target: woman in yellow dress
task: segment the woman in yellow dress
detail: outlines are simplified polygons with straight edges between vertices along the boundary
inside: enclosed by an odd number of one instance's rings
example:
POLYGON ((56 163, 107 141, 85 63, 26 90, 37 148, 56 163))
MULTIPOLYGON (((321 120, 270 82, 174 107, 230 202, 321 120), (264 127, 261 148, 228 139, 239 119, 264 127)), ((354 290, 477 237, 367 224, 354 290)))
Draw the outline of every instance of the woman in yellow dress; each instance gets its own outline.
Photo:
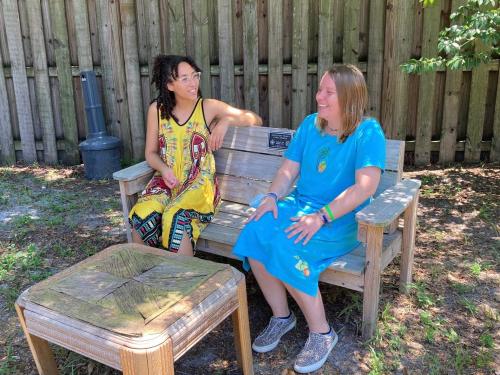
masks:
POLYGON ((220 197, 215 172, 215 162, 212 152, 221 147, 228 126, 261 126, 262 118, 250 111, 238 109, 218 100, 212 99, 202 99, 199 87, 201 70, 191 58, 185 56, 167 55, 160 55, 155 59, 152 80, 159 92, 159 96, 149 107, 147 118, 147 129, 145 153, 146 162, 156 171, 132 209, 129 216, 134 242, 167 249, 181 254, 192 255, 195 243, 204 227, 211 221, 220 201, 220 197))

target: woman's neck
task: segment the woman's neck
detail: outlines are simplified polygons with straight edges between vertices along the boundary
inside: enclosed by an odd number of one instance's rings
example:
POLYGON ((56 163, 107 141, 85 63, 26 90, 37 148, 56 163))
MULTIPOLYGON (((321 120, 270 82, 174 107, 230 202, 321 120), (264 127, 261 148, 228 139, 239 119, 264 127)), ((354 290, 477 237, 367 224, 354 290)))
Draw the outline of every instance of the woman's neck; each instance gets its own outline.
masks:
POLYGON ((341 128, 341 121, 333 121, 329 120, 331 121, 327 121, 326 126, 324 130, 329 134, 334 136, 338 136, 340 134, 341 128))

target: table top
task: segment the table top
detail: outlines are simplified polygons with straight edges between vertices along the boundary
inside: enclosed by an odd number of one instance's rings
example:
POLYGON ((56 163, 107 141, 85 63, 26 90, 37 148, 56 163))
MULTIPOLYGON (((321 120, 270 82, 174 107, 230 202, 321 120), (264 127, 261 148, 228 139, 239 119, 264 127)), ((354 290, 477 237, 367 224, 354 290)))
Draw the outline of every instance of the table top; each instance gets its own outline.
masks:
POLYGON ((19 298, 18 303, 23 306, 30 302, 65 316, 123 335, 135 337, 159 333, 167 327, 174 317, 187 313, 194 306, 234 277, 233 269, 228 265, 176 254, 145 246, 133 244, 122 244, 113 246, 33 286, 19 298))

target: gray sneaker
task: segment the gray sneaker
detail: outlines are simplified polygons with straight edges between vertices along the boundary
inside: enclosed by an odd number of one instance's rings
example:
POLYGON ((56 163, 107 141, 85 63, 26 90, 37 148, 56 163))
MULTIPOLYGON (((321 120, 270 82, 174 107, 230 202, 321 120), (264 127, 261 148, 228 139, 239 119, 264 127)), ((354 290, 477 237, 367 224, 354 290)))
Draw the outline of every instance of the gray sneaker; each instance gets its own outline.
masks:
POLYGON ((286 319, 277 318, 272 316, 268 325, 257 337, 254 341, 252 348, 255 352, 264 353, 270 351, 275 348, 278 344, 282 336, 295 327, 296 323, 296 319, 292 311, 290 317, 286 319))
POLYGON ((297 357, 294 366, 294 370, 299 373, 306 373, 315 371, 322 367, 330 353, 338 341, 338 337, 332 327, 330 334, 326 335, 310 332, 304 347, 297 357))

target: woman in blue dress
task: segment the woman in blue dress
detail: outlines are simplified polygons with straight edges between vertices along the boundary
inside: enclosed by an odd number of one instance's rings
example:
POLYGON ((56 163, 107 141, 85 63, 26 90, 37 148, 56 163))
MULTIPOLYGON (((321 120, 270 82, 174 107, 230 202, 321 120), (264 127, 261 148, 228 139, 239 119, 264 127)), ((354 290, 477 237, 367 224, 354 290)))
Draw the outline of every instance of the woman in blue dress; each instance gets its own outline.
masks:
POLYGON ((368 204, 378 185, 385 161, 385 140, 383 131, 376 119, 363 117, 368 101, 366 84, 362 73, 352 64, 329 69, 322 77, 316 97, 318 112, 305 118, 296 132, 284 156, 284 160, 269 189, 240 235, 233 251, 244 260, 244 267, 251 268, 273 313, 268 325, 256 338, 252 346, 255 351, 263 353, 275 348, 284 334, 295 327, 296 320, 287 303, 287 291, 294 298, 305 317, 309 330, 309 337, 295 361, 294 370, 301 373, 311 372, 321 368, 339 338, 327 321, 321 295, 318 289, 319 275, 337 258, 351 251, 358 245, 355 213, 368 204), (287 193, 298 176, 296 187, 291 193, 287 193))

